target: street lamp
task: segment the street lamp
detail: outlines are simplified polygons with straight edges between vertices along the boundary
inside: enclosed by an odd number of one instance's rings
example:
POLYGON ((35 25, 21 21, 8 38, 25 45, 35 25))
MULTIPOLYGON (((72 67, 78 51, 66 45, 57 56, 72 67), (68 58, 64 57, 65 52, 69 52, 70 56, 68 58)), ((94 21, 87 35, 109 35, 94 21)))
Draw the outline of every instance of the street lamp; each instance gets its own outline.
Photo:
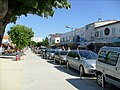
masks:
POLYGON ((71 29, 71 34, 72 38, 71 36, 71 41, 73 41, 74 35, 74 28, 72 27, 68 27, 70 26, 65 25, 65 27, 71 29))

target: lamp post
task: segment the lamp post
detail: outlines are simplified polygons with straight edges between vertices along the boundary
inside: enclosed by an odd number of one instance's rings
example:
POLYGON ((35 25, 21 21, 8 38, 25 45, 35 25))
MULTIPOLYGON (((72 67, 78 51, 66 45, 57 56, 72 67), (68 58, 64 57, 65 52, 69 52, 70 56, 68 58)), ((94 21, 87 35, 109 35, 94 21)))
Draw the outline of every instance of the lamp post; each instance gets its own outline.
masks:
POLYGON ((71 36, 71 42, 73 42, 74 34, 74 28, 72 27, 68 27, 70 26, 65 25, 65 27, 71 29, 71 34, 72 38, 71 36))

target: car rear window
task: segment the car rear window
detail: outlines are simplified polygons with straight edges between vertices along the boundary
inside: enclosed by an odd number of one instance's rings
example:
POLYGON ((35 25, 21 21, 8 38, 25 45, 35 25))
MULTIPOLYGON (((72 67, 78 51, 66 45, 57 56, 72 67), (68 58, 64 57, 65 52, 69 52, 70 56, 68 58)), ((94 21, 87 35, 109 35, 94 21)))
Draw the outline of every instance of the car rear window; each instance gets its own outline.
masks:
POLYGON ((69 53, 64 51, 59 54, 61 55, 67 55, 67 53, 69 53))

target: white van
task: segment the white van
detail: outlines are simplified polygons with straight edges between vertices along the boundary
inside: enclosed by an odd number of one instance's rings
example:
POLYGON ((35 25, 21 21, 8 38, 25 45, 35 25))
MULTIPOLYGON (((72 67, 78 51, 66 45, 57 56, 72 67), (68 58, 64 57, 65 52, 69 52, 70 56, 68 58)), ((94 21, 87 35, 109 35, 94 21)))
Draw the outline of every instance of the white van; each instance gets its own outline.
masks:
POLYGON ((105 47, 101 48, 98 54, 98 58, 96 64, 96 72, 98 86, 99 85, 104 87, 106 84, 107 83, 113 84, 114 85, 120 88, 120 47, 105 47))

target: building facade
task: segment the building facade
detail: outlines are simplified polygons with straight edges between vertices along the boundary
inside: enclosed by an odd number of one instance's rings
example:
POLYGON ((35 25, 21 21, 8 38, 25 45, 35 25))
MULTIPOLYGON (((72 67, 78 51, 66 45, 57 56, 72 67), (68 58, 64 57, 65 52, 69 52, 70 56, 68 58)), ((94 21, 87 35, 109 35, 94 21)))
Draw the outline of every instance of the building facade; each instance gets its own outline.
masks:
POLYGON ((34 37, 30 39, 32 40, 30 41, 35 41, 36 43, 39 42, 43 42, 43 41, 42 37, 34 37))
POLYGON ((48 38, 49 44, 49 46, 52 46, 60 43, 60 36, 63 34, 57 33, 55 34, 49 34, 48 38))
POLYGON ((95 28, 105 25, 112 23, 117 22, 117 20, 108 20, 104 21, 100 21, 96 22, 86 25, 85 26, 85 38, 87 41, 91 41, 95 39, 96 38, 95 34, 96 36, 96 29, 95 28))
POLYGON ((110 43, 119 43, 120 41, 119 42, 120 34, 120 21, 114 20, 108 20, 104 21, 100 21, 88 24, 89 25, 85 25, 85 27, 80 28, 76 28, 69 32, 65 33, 61 35, 60 40, 61 45, 64 45, 68 47, 73 46, 74 48, 76 44, 77 48, 79 46, 84 46, 84 44, 87 46, 89 46, 90 50, 98 51, 100 47, 110 43))

